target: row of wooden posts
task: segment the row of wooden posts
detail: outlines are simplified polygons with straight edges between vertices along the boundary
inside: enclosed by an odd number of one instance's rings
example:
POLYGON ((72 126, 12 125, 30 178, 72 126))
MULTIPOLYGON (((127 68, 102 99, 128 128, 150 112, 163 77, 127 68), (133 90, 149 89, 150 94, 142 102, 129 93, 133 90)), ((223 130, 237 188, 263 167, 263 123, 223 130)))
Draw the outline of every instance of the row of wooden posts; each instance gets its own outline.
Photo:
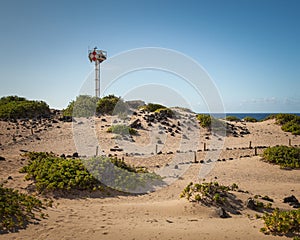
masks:
MULTIPOLYGON (((203 151, 207 151, 206 144, 207 143, 203 143, 203 151)), ((98 156, 99 146, 96 146, 96 155, 94 156, 98 156)), ((255 145, 254 150, 254 155, 257 156, 257 148, 255 145)), ((155 152, 157 155, 158 153, 158 146, 156 143, 155 152)), ((249 144, 249 149, 253 149, 252 146, 252 141, 250 141, 249 144)), ((195 152, 194 150, 194 158, 196 162, 197 159, 196 150, 195 152)), ((292 147, 292 143, 290 138, 288 143, 290 147, 291 145, 292 147)))
MULTIPOLYGON (((258 155, 257 150, 257 146, 256 146, 253 148, 252 145, 252 141, 250 141, 249 144, 249 149, 253 149, 254 149, 254 155, 256 156, 258 155)), ((207 143, 203 143, 203 151, 207 151, 206 144, 207 143)), ((158 146, 156 143, 156 148, 155 152, 157 155, 158 151, 158 146)), ((194 155, 195 161, 197 160, 196 157, 197 159, 196 155, 196 151, 194 151, 194 155)), ((289 146, 292 146, 291 139, 289 139, 289 143, 288 141, 289 146)))

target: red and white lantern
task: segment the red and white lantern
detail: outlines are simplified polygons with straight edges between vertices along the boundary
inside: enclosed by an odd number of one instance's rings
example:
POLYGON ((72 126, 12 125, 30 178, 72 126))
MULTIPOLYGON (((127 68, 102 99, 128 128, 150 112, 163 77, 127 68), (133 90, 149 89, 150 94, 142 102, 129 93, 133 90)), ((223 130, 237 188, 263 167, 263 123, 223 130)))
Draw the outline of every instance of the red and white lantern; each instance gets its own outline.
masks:
POLYGON ((101 63, 102 62, 105 60, 106 60, 107 57, 107 53, 106 52, 102 50, 97 50, 95 47, 94 50, 89 52, 89 59, 92 63, 92 61, 96 62, 97 61, 101 63))

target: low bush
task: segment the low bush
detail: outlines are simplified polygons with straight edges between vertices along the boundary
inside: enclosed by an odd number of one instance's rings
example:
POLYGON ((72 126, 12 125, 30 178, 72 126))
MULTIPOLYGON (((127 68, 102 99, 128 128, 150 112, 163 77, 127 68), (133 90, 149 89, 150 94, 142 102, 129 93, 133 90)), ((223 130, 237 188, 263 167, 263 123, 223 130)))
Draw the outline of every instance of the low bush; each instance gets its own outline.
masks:
POLYGON ((75 101, 71 101, 67 107, 63 112, 64 116, 83 117, 88 117, 93 116, 97 114, 102 115, 108 114, 109 115, 125 114, 127 115, 129 107, 127 105, 121 98, 113 95, 109 95, 102 98, 101 99, 94 97, 86 95, 79 95, 75 101))
POLYGON ((21 193, 17 190, 12 189, 10 188, 6 188, 0 185, 0 233, 7 232, 14 232, 21 228, 25 228, 30 221, 36 219, 36 213, 39 212, 41 216, 45 216, 41 211, 43 207, 42 202, 38 199, 32 196, 21 193))
POLYGON ((6 97, 2 97, 0 100, 0 119, 8 119, 33 118, 46 117, 50 116, 50 111, 49 107, 45 102, 41 101, 37 101, 27 100, 26 98, 15 96, 10 96, 6 97))
POLYGON ((212 119, 210 115, 206 114, 198 114, 196 117, 199 122, 201 127, 206 128, 210 128, 211 126, 212 119))
POLYGON ((119 124, 117 125, 112 125, 112 126, 108 128, 107 132, 112 133, 123 135, 135 135, 137 134, 137 130, 134 129, 125 125, 119 124))
POLYGON ((94 116, 96 112, 96 108, 98 99, 95 97, 90 96, 86 95, 81 95, 77 97, 76 96, 76 100, 69 103, 69 104, 66 109, 63 110, 63 114, 64 116, 83 117, 87 117, 94 116))
POLYGON ((282 130, 286 132, 290 132, 294 135, 300 135, 300 124, 299 120, 295 119, 293 120, 288 122, 282 125, 282 130))
POLYGON ((292 114, 277 114, 275 120, 276 118, 276 123, 282 126, 282 130, 286 132, 290 132, 295 135, 300 135, 300 116, 299 116, 292 114))
POLYGON ((271 213, 264 213, 263 218, 265 227, 261 228, 261 231, 266 234, 280 235, 287 234, 300 234, 300 209, 296 210, 284 211, 278 210, 280 209, 276 209, 271 213))
POLYGON ((261 121, 264 121, 272 119, 276 119, 276 115, 278 114, 271 114, 267 116, 261 121))
POLYGON ((66 159, 57 157, 53 154, 45 153, 29 152, 24 155, 29 158, 29 163, 20 170, 21 173, 28 173, 25 177, 26 180, 33 180, 35 183, 37 191, 42 192, 47 192, 60 189, 63 190, 69 190, 74 189, 83 190, 87 189, 91 190, 98 186, 98 182, 85 168, 81 160, 79 159, 66 159))
POLYGON ((267 162, 274 164, 281 165, 279 166, 283 167, 300 168, 300 148, 284 146, 273 146, 275 147, 270 147, 264 150, 263 155, 263 159, 267 162))
POLYGON ((257 209, 264 210, 272 209, 272 203, 269 203, 265 204, 265 203, 258 200, 255 200, 254 203, 257 209))
POLYGON ((150 103, 146 105, 141 107, 141 109, 142 109, 149 112, 154 112, 159 109, 166 109, 167 107, 160 104, 150 103))
POLYGON ((146 168, 137 168, 129 166, 122 161, 115 158, 99 157, 85 160, 85 165, 92 175, 96 177, 99 181, 109 187, 113 188, 122 192, 144 192, 153 191, 156 186, 160 186, 164 184, 161 177, 157 174, 148 172, 146 168))
POLYGON ((156 110, 155 109, 155 113, 156 113, 166 116, 170 118, 172 118, 174 114, 172 110, 168 108, 160 108, 156 110))
POLYGON ((129 111, 129 106, 123 101, 121 97, 117 97, 113 95, 109 95, 99 99, 99 101, 97 103, 97 114, 103 115, 107 114, 110 115, 127 114, 129 111))
POLYGON ((207 114, 198 114, 196 117, 201 127, 206 128, 216 134, 223 135, 221 136, 226 136, 227 132, 227 123, 218 119, 215 118, 207 114))
POLYGON ((138 109, 143 110, 150 112, 154 112, 160 114, 162 114, 166 116, 172 118, 174 114, 172 110, 171 109, 166 107, 166 106, 160 104, 150 103, 149 104, 142 106, 138 109))
POLYGON ((248 116, 243 119, 245 122, 253 122, 254 123, 259 121, 257 119, 253 117, 248 116))
POLYGON ((79 159, 66 159, 57 157, 51 153, 42 153, 30 152, 25 154, 29 159, 29 163, 21 169, 21 172, 26 173, 25 179, 34 181, 37 190, 42 193, 52 192, 56 190, 92 190, 103 189, 103 184, 109 187, 122 191, 135 191, 146 186, 151 190, 152 190, 153 185, 162 183, 161 177, 153 173, 149 173, 146 169, 136 168, 128 165, 122 160, 115 158, 110 158, 101 156, 83 160, 79 159))
POLYGON ((279 113, 281 114, 277 114, 275 115, 276 123, 280 125, 283 125, 294 120, 298 120, 296 119, 300 118, 296 115, 292 114, 285 114, 279 113))
POLYGON ((222 185, 217 182, 206 182, 193 184, 192 181, 182 192, 180 196, 181 198, 185 198, 189 200, 189 201, 193 201, 200 202, 205 205, 219 205, 225 203, 229 191, 234 191, 238 189, 238 187, 235 183, 230 186, 226 186, 222 185))
POLYGON ((229 121, 233 121, 237 122, 241 120, 237 117, 235 116, 226 116, 225 120, 229 121))

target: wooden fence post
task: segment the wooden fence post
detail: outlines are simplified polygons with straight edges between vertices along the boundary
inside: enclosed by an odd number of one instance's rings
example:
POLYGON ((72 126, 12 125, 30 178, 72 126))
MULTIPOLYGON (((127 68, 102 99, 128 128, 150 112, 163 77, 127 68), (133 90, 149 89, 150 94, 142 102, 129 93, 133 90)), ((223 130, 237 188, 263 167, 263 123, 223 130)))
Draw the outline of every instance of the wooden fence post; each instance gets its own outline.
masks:
POLYGON ((96 155, 95 155, 97 158, 98 154, 98 146, 96 146, 96 155))

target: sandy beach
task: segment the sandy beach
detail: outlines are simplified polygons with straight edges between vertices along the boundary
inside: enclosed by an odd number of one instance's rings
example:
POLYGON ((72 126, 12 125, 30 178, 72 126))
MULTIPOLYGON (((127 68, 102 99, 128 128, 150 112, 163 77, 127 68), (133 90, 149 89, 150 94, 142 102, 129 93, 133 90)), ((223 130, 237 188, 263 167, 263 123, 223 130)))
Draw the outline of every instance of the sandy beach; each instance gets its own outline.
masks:
MULTIPOLYGON (((38 151, 53 152, 59 155, 77 152, 82 155, 74 142, 85 141, 89 136, 79 137, 74 135, 74 126, 79 126, 78 131, 85 125, 91 122, 100 147, 99 154, 109 154, 124 158, 125 162, 135 166, 143 166, 152 171, 160 172, 168 166, 177 166, 179 176, 167 186, 154 192, 142 194, 114 194, 110 196, 86 192, 84 194, 55 198, 53 207, 48 207, 44 212, 50 216, 46 219, 40 220, 38 224, 30 224, 27 228, 15 233, 1 234, 0 239, 5 240, 18 239, 47 239, 51 240, 74 239, 121 239, 125 240, 142 239, 208 239, 289 239, 284 236, 273 236, 265 235, 258 230, 263 226, 263 220, 255 218, 256 212, 247 208, 246 203, 247 199, 256 195, 267 195, 274 200, 273 206, 288 210, 293 208, 283 202, 283 198, 292 194, 300 199, 300 179, 299 170, 282 170, 279 166, 271 165, 262 161, 260 155, 265 147, 280 145, 300 145, 300 138, 285 132, 272 120, 254 123, 242 122, 230 122, 238 131, 236 136, 230 135, 224 138, 210 136, 206 129, 200 128, 193 114, 181 112, 181 118, 171 120, 170 124, 178 125, 180 120, 180 130, 172 137, 165 129, 159 133, 159 121, 149 126, 142 120, 143 129, 138 130, 138 135, 133 137, 134 141, 120 140, 113 139, 113 134, 106 131, 115 119, 108 116, 73 122, 68 122, 47 120, 36 123, 16 123, 0 121, 0 130, 1 136, 0 155, 6 159, 0 162, 0 182, 5 182, 4 186, 18 189, 23 192, 27 192, 26 187, 32 182, 23 180, 25 175, 19 172, 20 168, 28 161, 20 155, 25 151, 38 151), (204 178, 209 181, 215 179, 222 184, 236 183, 240 188, 249 192, 235 192, 236 196, 244 203, 240 207, 240 215, 230 214, 230 218, 223 219, 219 217, 214 207, 207 207, 197 203, 192 203, 184 199, 180 199, 179 195, 188 183, 200 181, 199 174, 204 167, 214 162, 204 178), (214 149, 218 142, 222 142, 222 149, 214 149), (117 146, 123 150, 115 152, 110 149, 117 146), (248 130, 248 134, 243 134, 241 129, 248 130), (31 124, 36 125, 32 133, 31 124), (256 157, 254 147, 258 146, 256 157), (163 141, 160 145, 157 140, 163 141)), ((132 116, 129 122, 134 121, 138 117, 132 116)), ((89 147, 95 151, 95 147, 92 143, 89 147)))

